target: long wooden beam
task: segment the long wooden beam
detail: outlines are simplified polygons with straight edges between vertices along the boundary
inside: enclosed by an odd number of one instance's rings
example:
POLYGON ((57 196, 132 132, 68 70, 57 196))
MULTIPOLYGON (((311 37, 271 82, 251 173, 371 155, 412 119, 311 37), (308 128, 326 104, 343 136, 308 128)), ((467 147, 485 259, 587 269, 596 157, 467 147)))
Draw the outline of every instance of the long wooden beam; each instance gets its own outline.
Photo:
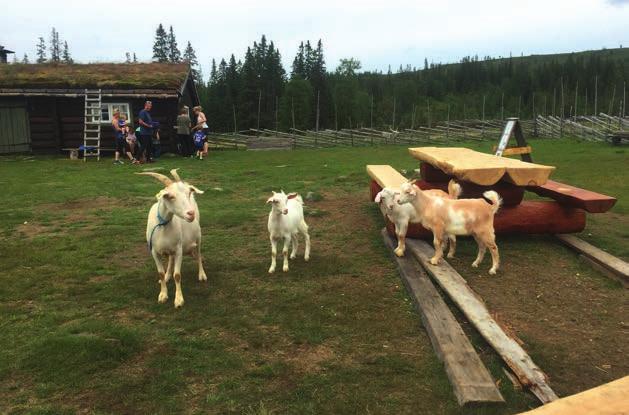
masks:
POLYGON ((602 194, 579 188, 551 180, 548 180, 544 185, 538 186, 528 186, 527 190, 531 191, 541 196, 546 196, 558 201, 562 204, 570 207, 583 209, 591 213, 602 213, 607 211, 613 207, 617 200, 615 198, 602 194))
MULTIPOLYGON (((505 402, 491 376, 452 313, 429 278, 413 259, 408 256, 401 258, 393 255, 399 270, 401 279, 418 311, 436 354, 443 363, 455 395, 460 406, 468 404, 492 402, 505 402)), ((391 253, 395 247, 393 240, 383 228, 381 233, 386 246, 391 253)))
POLYGON ((600 249, 573 235, 563 234, 559 234, 555 236, 566 245, 581 254, 609 272, 613 274, 625 285, 629 284, 629 263, 626 262, 600 249))
POLYGON ((496 351, 514 373, 522 385, 530 390, 543 404, 556 400, 557 396, 547 383, 547 376, 532 360, 529 356, 515 340, 507 335, 492 317, 484 304, 468 285, 460 274, 444 261, 439 265, 430 265, 430 259, 434 254, 434 249, 424 241, 414 240, 407 240, 406 245, 407 251, 411 253, 437 282, 441 288, 445 291, 483 337, 496 351))

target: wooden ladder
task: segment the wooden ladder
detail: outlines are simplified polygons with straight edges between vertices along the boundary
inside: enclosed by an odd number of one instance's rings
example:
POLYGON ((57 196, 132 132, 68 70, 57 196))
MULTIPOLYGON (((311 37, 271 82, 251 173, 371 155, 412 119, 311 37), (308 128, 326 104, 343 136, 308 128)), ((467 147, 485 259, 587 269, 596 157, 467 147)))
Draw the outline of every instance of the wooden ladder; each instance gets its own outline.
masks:
POLYGON ((84 127, 83 160, 86 161, 88 157, 95 157, 100 161, 101 123, 101 90, 91 90, 85 89, 85 110, 84 127))

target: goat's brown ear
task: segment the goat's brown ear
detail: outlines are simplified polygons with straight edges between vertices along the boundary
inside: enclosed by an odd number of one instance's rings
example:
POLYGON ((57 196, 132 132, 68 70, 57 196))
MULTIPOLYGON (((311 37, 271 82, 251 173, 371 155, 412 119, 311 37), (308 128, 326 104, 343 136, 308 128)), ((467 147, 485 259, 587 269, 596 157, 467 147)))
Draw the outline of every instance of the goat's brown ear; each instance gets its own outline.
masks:
POLYGON ((290 193, 287 195, 287 199, 291 199, 296 198, 298 194, 296 193, 290 193))

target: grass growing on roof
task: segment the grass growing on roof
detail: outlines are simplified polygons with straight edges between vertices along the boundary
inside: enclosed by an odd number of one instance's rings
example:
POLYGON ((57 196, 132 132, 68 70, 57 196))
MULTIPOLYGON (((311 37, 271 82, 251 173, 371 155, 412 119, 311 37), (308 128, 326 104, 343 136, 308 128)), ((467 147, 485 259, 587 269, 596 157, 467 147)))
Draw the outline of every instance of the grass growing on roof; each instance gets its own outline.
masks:
MULTIPOLYGON (((207 192, 199 197, 207 283, 196 282, 196 265, 187 257, 183 263, 184 308, 176 311, 173 306, 174 286, 169 284, 170 300, 165 306, 157 303, 159 289, 155 268, 144 243, 146 215, 161 184, 149 177, 136 176, 137 166, 43 158, 27 162, 20 156, 0 158, 0 181, 4 190, 0 214, 0 328, 0 413, 357 413, 512 414, 538 404, 529 394, 515 391, 501 370, 502 363, 468 324, 463 324, 507 399, 507 404, 459 410, 441 363, 437 359, 378 233, 383 223, 376 206, 368 201, 368 180, 364 164, 387 164, 410 171, 418 166, 403 147, 266 152, 215 152, 204 162, 165 156, 153 167, 178 168, 181 176, 207 192), (313 244, 311 263, 303 263, 303 245, 289 272, 269 275, 270 249, 266 229, 267 199, 271 189, 316 194, 305 206, 313 244)), ((620 335, 626 308, 624 290, 578 260, 577 256, 550 237, 499 237, 503 265, 496 278, 485 275, 487 262, 478 271, 469 266, 475 256, 475 243, 462 238, 454 264, 502 323, 524 340, 524 347, 550 377, 550 384, 562 396, 626 375, 627 340, 620 335)), ((541 140, 532 142, 535 161, 558 166, 554 179, 619 197, 619 202, 609 214, 588 216, 588 227, 582 237, 627 260, 627 245, 629 209, 625 150, 603 145, 541 140)))

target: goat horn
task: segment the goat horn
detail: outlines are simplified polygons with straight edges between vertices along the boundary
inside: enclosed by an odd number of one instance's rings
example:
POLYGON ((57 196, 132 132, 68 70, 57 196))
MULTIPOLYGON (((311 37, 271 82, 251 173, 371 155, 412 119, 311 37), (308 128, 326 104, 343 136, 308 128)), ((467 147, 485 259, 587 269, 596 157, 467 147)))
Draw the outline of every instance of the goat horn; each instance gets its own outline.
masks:
POLYGON ((145 175, 154 177, 166 186, 168 186, 174 182, 171 179, 164 175, 159 173, 151 172, 141 172, 135 174, 141 175, 145 175))
POLYGON ((178 169, 174 169, 170 170, 170 173, 175 180, 178 181, 182 181, 177 172, 178 169))

